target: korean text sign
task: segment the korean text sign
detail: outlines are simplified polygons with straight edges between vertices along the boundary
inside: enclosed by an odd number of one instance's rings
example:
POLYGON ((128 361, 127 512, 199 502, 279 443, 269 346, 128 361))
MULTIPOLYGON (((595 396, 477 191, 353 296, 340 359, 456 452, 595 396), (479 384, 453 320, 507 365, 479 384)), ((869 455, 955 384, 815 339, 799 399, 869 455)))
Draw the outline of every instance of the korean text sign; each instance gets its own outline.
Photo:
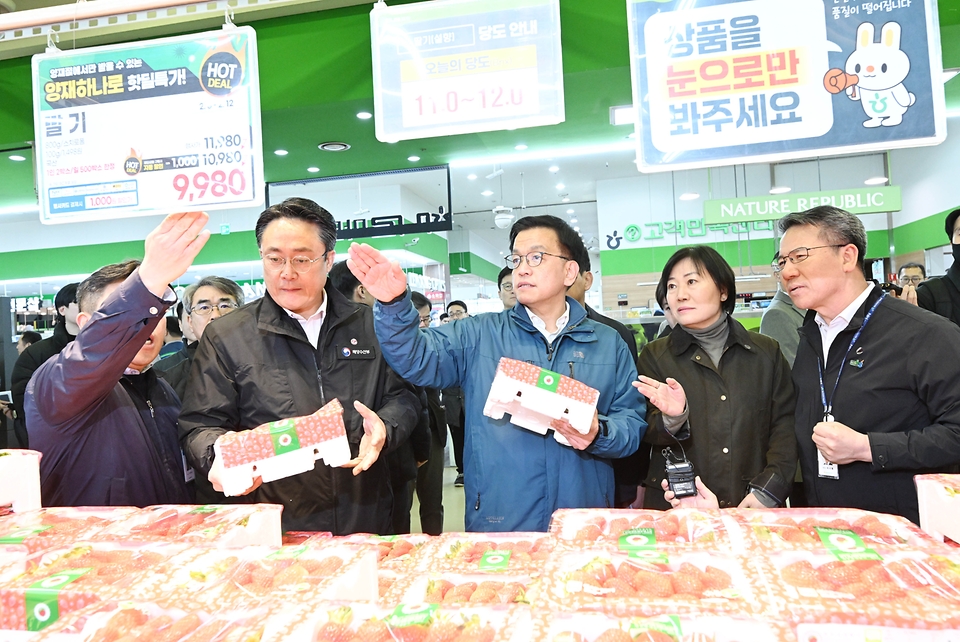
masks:
POLYGON ((41 54, 33 57, 34 107, 39 201, 42 223, 59 223, 166 213, 174 211, 258 206, 263 202, 263 177, 256 34, 251 27, 230 27, 220 31, 135 43, 41 54))
POLYGON ((559 0, 437 0, 392 7, 377 2, 371 14, 376 136, 385 142, 561 123, 565 119, 560 34, 559 0))
POLYGON ((936 8, 933 0, 790 0, 698 0, 666 1, 628 0, 634 103, 638 108, 638 166, 646 172, 872 151, 935 144, 945 139, 945 110, 936 8))

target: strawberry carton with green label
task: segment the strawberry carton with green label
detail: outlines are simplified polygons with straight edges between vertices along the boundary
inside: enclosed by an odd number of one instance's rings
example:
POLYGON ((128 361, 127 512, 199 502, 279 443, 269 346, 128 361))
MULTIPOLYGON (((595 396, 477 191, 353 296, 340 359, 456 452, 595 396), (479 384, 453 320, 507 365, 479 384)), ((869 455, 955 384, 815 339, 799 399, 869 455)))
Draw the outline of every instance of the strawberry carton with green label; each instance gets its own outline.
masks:
POLYGON ((311 415, 271 422, 250 430, 227 432, 219 437, 214 445, 215 455, 223 465, 222 484, 226 496, 238 496, 252 485, 254 478, 261 477, 265 483, 312 470, 318 458, 331 467, 341 466, 351 460, 351 453, 342 416, 343 408, 338 399, 334 399, 311 415))
POLYGON ((506 606, 447 609, 435 604, 399 604, 386 608, 357 603, 351 604, 333 602, 314 605, 292 606, 276 613, 270 620, 264 632, 263 640, 271 642, 345 642, 354 641, 371 642, 418 641, 429 640, 433 642, 509 642, 511 625, 516 610, 506 606))
POLYGON ((699 642, 708 640, 712 642, 798 642, 787 623, 769 620, 738 618, 725 616, 664 614, 650 617, 633 617, 593 612, 538 611, 533 613, 529 627, 529 632, 525 631, 523 639, 533 642, 699 642))
MULTIPOLYGON (((551 421, 565 419, 582 434, 586 434, 591 426, 599 397, 599 391, 571 378, 528 363, 503 357, 500 361, 483 410, 483 415, 500 420, 506 412, 511 415, 510 421, 515 425, 544 435, 552 429, 551 421)), ((561 443, 566 443, 565 439, 555 431, 554 436, 561 443)))
POLYGON ((40 453, 36 451, 23 449, 0 449, 0 510, 0 515, 10 512, 18 513, 41 508, 41 491, 39 469, 40 453))
POLYGON ((742 526, 746 537, 751 538, 764 548, 772 550, 796 550, 819 549, 823 543, 822 529, 847 532, 851 536, 856 536, 871 545, 917 548, 943 548, 932 538, 903 517, 854 509, 799 508, 795 509, 730 509, 723 512, 735 518, 742 526))
POLYGON ((389 535, 385 536, 359 533, 328 540, 329 543, 337 545, 344 544, 349 544, 369 547, 377 552, 377 563, 379 568, 388 568, 400 570, 413 566, 419 557, 425 544, 435 539, 431 535, 417 534, 389 535))
POLYGON ((233 504, 229 505, 158 505, 141 509, 101 531, 94 538, 98 540, 123 541, 174 541, 193 545, 237 548, 252 545, 279 547, 282 541, 281 520, 282 506, 273 504, 233 504))
POLYGON ((573 547, 580 547, 604 544, 627 551, 639 548, 650 549, 704 549, 738 552, 743 550, 743 537, 740 525, 726 511, 677 508, 669 511, 617 509, 561 509, 554 512, 549 529, 556 537, 560 544, 573 547))
POLYGON ((136 513, 140 509, 121 507, 50 507, 10 515, 0 520, 0 545, 16 545, 24 547, 30 554, 51 548, 71 545, 76 542, 89 539, 112 524, 136 513))
POLYGON ((955 543, 960 543, 960 475, 936 474, 914 476, 918 495, 920 524, 923 530, 936 540, 941 541, 947 538, 955 543))
POLYGON ((876 550, 855 537, 853 542, 841 540, 832 549, 821 552, 801 551, 784 551, 753 558, 749 561, 761 579, 769 601, 776 610, 798 621, 885 625, 903 629, 940 627, 956 622, 960 607, 960 567, 955 559, 914 550, 876 550))
POLYGON ((648 616, 669 613, 760 614, 763 606, 758 599, 762 592, 757 582, 744 572, 741 558, 710 552, 670 552, 654 550, 640 550, 629 553, 602 548, 559 551, 552 556, 542 580, 542 600, 553 609, 600 611, 621 615, 648 616))
POLYGON ((557 543, 551 534, 514 532, 492 533, 445 533, 428 544, 420 558, 418 566, 423 571, 473 573, 478 572, 501 573, 517 573, 538 576, 557 543))
POLYGON ((438 604, 449 607, 502 604, 529 604, 536 600, 538 582, 528 574, 477 572, 447 573, 424 571, 417 573, 412 573, 398 580, 385 596, 381 597, 380 603, 385 606, 392 606, 399 603, 410 604, 438 604))
POLYGON ((53 549, 36 555, 27 560, 25 573, 0 585, 0 630, 40 631, 59 620, 61 616, 102 600, 123 598, 142 573, 162 563, 183 550, 184 546, 168 544, 127 545, 99 543, 80 543, 68 548, 53 549))

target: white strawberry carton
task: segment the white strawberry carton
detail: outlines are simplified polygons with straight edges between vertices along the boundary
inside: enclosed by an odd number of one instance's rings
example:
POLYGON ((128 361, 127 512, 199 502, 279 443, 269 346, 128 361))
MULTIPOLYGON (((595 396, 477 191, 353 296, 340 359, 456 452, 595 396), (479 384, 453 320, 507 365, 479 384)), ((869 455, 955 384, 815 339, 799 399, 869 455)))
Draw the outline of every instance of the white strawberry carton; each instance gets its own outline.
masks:
MULTIPOLYGON (((500 361, 483 410, 483 415, 499 420, 508 412, 511 416, 511 423, 542 435, 552 430, 551 421, 565 419, 580 433, 587 434, 593 421, 599 396, 599 391, 571 378, 525 362, 503 357, 500 361)), ((555 432, 554 437, 559 443, 568 444, 563 436, 555 432)))
POLYGON ((920 525, 923 530, 939 541, 943 541, 945 537, 960 544, 960 475, 936 474, 916 475, 914 479, 918 494, 920 525))
POLYGON ((391 607, 397 604, 438 604, 448 608, 457 608, 466 606, 528 604, 536 599, 539 582, 527 574, 520 573, 456 572, 438 572, 422 571, 399 578, 380 600, 381 605, 391 607))
POLYGON ((144 508, 105 528, 93 537, 96 540, 140 542, 159 541, 173 541, 194 546, 233 548, 257 545, 279 548, 282 542, 281 515, 283 506, 272 504, 232 504, 228 505, 158 505, 144 508))
POLYGON ((425 572, 512 574, 539 575, 556 544, 555 538, 550 534, 539 532, 489 532, 485 533, 446 533, 437 537, 424 546, 417 563, 418 568, 425 572))
POLYGON ((55 547, 69 546, 78 541, 90 539, 109 526, 130 516, 140 510, 132 507, 48 507, 21 513, 15 513, 0 519, 0 545, 23 547, 27 552, 32 553, 55 547))
POLYGON ((33 450, 18 449, 0 450, 0 507, 11 506, 13 513, 18 513, 41 508, 41 499, 39 465, 41 453, 33 450))
POLYGON ((338 467, 350 461, 351 454, 342 415, 343 409, 338 399, 334 399, 311 415, 271 422, 250 430, 229 432, 220 436, 214 445, 215 455, 223 465, 222 483, 224 495, 238 496, 251 486, 255 477, 261 477, 264 483, 299 474, 313 469, 316 460, 321 459, 327 466, 338 467))

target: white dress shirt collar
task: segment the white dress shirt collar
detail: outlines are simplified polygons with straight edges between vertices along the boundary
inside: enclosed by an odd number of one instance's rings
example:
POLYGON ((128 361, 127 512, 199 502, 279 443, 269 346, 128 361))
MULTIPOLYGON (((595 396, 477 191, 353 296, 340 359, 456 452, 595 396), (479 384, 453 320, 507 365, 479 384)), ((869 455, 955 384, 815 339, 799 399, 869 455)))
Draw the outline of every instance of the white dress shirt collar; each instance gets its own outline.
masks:
POLYGON ((546 322, 536 315, 528 307, 524 306, 534 327, 542 333, 547 340, 548 344, 552 344, 553 340, 561 333, 569 321, 570 315, 570 307, 569 302, 565 302, 565 311, 556 321, 557 330, 551 333, 547 331, 546 322))
POLYGON ((327 310, 328 297, 324 291, 324 296, 319 308, 315 313, 308 318, 302 316, 285 308, 284 311, 292 318, 298 321, 302 327, 311 345, 318 349, 319 337, 324 318, 327 310))
POLYGON ((833 342, 842 331, 848 327, 853 318, 864 303, 875 285, 871 282, 868 282, 864 291, 828 324, 819 313, 815 316, 815 320, 820 330, 823 346, 824 365, 828 359, 829 350, 833 342))

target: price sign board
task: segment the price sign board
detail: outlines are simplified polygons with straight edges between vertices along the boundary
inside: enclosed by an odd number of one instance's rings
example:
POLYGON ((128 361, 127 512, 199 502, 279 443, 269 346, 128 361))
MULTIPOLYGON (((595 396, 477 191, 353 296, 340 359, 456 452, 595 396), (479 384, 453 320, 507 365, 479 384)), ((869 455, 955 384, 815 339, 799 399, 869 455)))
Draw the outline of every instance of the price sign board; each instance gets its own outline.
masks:
POLYGON ((437 0, 392 7, 377 2, 371 14, 376 136, 384 142, 554 124, 565 121, 560 33, 559 0, 437 0))
POLYGON ((264 196, 256 34, 252 28, 228 26, 221 31, 135 43, 40 54, 33 57, 34 107, 38 187, 41 221, 48 224, 167 213, 175 211, 259 206, 264 196))
POLYGON ((888 0, 862 3, 844 0, 627 0, 633 86, 637 121, 638 167, 646 172, 857 153, 938 144, 947 136, 936 0, 888 0))

